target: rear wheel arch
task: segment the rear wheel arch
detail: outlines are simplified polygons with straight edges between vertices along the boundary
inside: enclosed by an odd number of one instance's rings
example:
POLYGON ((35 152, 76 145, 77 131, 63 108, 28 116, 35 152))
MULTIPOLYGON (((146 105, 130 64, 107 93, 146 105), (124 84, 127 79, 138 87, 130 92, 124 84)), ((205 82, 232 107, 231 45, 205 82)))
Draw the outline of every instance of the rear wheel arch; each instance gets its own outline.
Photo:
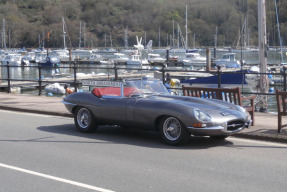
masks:
POLYGON ((83 106, 78 106, 78 105, 72 108, 72 114, 76 114, 75 113, 78 109, 79 108, 83 106))

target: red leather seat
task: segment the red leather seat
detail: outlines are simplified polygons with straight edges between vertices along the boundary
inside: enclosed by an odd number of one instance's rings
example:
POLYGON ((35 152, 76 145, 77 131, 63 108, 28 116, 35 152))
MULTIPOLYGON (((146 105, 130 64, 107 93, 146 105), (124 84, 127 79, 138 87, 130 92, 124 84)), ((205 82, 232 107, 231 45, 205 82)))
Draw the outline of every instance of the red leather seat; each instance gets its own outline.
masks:
MULTIPOLYGON (((98 97, 102 97, 103 95, 112 96, 121 96, 121 88, 119 87, 106 87, 102 88, 95 88, 92 90, 92 94, 93 94, 98 97)), ((124 90, 124 96, 128 96, 128 95, 138 89, 134 87, 125 87, 124 90)))

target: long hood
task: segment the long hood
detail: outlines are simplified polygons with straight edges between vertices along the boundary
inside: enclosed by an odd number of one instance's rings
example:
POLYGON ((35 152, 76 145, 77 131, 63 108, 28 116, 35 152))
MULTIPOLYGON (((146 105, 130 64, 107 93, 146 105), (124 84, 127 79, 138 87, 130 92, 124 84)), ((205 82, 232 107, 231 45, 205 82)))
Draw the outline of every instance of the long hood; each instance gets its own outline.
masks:
POLYGON ((234 104, 227 102, 215 99, 206 99, 195 97, 182 96, 166 95, 160 95, 158 96, 154 96, 154 99, 162 101, 165 101, 178 104, 191 106, 191 107, 204 109, 206 111, 210 111, 222 109, 228 110, 229 109, 238 110, 235 106, 234 104))

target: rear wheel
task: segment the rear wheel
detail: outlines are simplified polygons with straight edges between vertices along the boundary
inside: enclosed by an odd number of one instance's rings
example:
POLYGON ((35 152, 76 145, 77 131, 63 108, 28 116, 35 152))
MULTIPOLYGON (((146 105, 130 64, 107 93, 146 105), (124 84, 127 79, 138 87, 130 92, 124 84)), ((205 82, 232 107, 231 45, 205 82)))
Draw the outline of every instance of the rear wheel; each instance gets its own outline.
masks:
POLYGON ((189 135, 186 128, 177 118, 170 116, 162 119, 159 125, 159 128, 161 136, 164 142, 170 145, 177 145, 185 143, 187 140, 189 135))
POLYGON ((84 107, 81 107, 77 109, 74 116, 74 119, 76 127, 80 132, 86 132, 84 133, 93 132, 97 127, 96 120, 94 116, 88 109, 84 107))

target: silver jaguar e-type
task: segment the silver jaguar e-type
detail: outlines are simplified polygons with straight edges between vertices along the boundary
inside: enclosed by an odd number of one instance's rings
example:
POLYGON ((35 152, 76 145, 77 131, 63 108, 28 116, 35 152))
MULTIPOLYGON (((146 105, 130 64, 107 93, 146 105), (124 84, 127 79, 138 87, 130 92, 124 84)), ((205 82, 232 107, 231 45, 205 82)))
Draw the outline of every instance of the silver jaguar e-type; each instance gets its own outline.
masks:
POLYGON ((143 79, 139 80, 113 81, 94 81, 89 85, 94 87, 91 92, 79 92, 68 95, 62 100, 66 107, 74 116, 75 125, 80 132, 91 132, 95 130, 98 125, 117 125, 144 130, 150 130, 159 131, 164 142, 171 145, 176 145, 185 142, 191 135, 200 136, 209 136, 215 139, 223 139, 250 126, 250 122, 248 114, 240 106, 230 103, 218 100, 172 95, 169 92, 160 80, 152 79, 143 79))

